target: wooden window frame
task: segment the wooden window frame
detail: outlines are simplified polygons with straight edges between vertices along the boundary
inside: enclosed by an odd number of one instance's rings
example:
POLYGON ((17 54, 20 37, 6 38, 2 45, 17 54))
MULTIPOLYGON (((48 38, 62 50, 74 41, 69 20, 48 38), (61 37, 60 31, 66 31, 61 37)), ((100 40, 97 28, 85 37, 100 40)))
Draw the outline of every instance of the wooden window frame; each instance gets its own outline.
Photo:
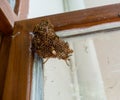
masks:
MULTIPOLYGON (((3 100, 30 100, 31 93, 32 75, 32 71, 33 61, 34 59, 33 54, 30 48, 31 48, 31 41, 32 37, 30 33, 31 32, 32 32, 36 24, 38 24, 43 17, 39 17, 39 18, 28 19, 20 21, 16 21, 15 24, 13 34, 13 36, 8 37, 8 41, 6 42, 7 37, 3 40, 2 45, 0 52, 0 56, 2 55, 3 58, 0 58, 0 61, 3 61, 2 65, 0 62, 0 67, 6 64, 6 66, 8 66, 6 70, 7 70, 6 75, 3 94, 2 99, 3 100), (6 48, 3 46, 6 45, 6 48), (4 57, 4 61, 2 60, 4 57), (5 56, 9 55, 8 56, 8 57, 5 56)), ((55 31, 58 31, 77 28, 87 28, 93 26, 102 24, 118 22, 120 21, 120 17, 119 12, 120 14, 119 8, 120 10, 120 4, 115 4, 113 5, 104 6, 100 7, 92 8, 76 11, 59 14, 52 15, 48 16, 45 16, 45 18, 48 18, 53 24, 55 28, 55 31)))
POLYGON ((22 19, 27 18, 28 11, 29 5, 29 0, 16 0, 16 2, 14 10, 15 14, 20 18, 18 19, 22 19))
POLYGON ((8 1, 6 0, 0 0, 0 36, 2 36, 2 40, 0 42, 0 100, 2 100, 4 88, 5 83, 6 75, 8 64, 9 55, 11 43, 11 38, 12 40, 11 36, 13 33, 15 20, 16 21, 23 19, 26 19, 27 17, 29 6, 29 0, 16 0, 16 2, 14 10, 14 12, 10 5, 8 1))
POLYGON ((11 35, 12 34, 15 21, 22 20, 22 19, 26 19, 27 17, 29 6, 29 0, 16 0, 16 2, 14 10, 13 11, 8 1, 6 0, 0 0, 0 31, 6 35, 11 35), (6 28, 7 26, 7 30, 6 28))

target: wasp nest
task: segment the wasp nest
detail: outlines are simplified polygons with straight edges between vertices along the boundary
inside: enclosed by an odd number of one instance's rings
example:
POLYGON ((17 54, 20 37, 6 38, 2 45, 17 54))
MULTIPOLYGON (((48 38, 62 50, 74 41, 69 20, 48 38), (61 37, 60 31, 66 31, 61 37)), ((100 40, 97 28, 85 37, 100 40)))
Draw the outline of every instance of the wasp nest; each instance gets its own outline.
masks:
POLYGON ((61 39, 55 34, 54 27, 49 20, 45 19, 44 19, 37 25, 36 25, 33 31, 34 36, 32 40, 32 49, 34 49, 34 50, 40 57, 45 58, 57 58, 65 60, 67 60, 70 55, 70 54, 74 51, 69 48, 69 44, 61 39))

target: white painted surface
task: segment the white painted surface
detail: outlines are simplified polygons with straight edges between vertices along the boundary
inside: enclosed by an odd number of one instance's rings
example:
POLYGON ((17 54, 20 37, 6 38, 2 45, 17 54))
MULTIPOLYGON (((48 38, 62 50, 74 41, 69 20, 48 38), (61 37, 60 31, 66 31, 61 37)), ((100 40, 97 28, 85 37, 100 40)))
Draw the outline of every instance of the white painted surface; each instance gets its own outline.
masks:
POLYGON ((87 8, 95 7, 100 6, 108 5, 111 4, 120 3, 120 0, 84 0, 85 6, 87 8))
POLYGON ((120 49, 120 31, 115 31, 117 32, 110 32, 113 33, 109 36, 98 39, 98 38, 94 40, 94 42, 97 54, 99 61, 99 63, 103 79, 105 88, 106 95, 108 99, 109 100, 120 100, 120 94, 119 96, 120 90, 120 51, 119 53, 120 49))
MULTIPOLYGON (((119 100, 120 98, 119 94, 120 90, 119 79, 120 76, 119 71, 119 62, 120 62, 119 58, 120 41, 120 37, 119 33, 120 31, 115 31, 104 34, 106 33, 104 31, 104 33, 100 35, 96 34, 98 36, 93 36, 93 38, 88 36, 87 37, 80 37, 75 39, 69 38, 71 39, 67 39, 74 50, 74 53, 72 57, 72 67, 66 69, 65 65, 60 62, 61 63, 57 63, 55 60, 54 65, 52 62, 52 65, 56 66, 56 70, 59 72, 60 71, 59 68, 62 68, 62 72, 64 72, 64 74, 62 74, 63 79, 59 80, 61 82, 65 84, 60 85, 62 86, 58 85, 59 83, 53 85, 57 85, 59 90, 59 86, 64 90, 61 90, 62 94, 63 92, 64 97, 65 98, 71 97, 72 100, 119 100), (68 88, 72 90, 67 90, 67 89, 66 82, 72 86, 73 88, 68 88), (77 80, 77 84, 75 84, 75 80, 77 80), (72 70, 72 74, 70 75, 71 74, 67 74, 71 72, 72 70), (70 96, 73 95, 74 95, 74 98, 70 96), (64 94, 66 94, 68 95, 64 95, 64 94), (95 42, 95 46, 94 44, 95 42)), ((57 95, 55 96, 56 90, 53 89, 55 88, 51 88, 53 92, 49 91, 50 92, 46 92, 46 98, 48 94, 49 95, 55 97, 59 99, 59 95, 57 95)), ((54 68, 51 72, 55 78, 57 78, 62 75, 53 72, 55 71, 54 68)), ((48 91, 47 89, 51 87, 51 85, 46 85, 46 91, 48 91)), ((48 77, 48 79, 52 79, 52 78, 49 77, 52 75, 47 73, 48 77)), ((48 63, 47 70, 49 70, 49 65, 48 63)), ((51 99, 44 99, 47 100, 52 100, 53 98, 51 99)), ((65 99, 61 99, 59 100, 64 100, 65 99)), ((54 80, 57 81, 54 79, 52 80, 54 80)))
POLYGON ((70 9, 70 11, 78 10, 83 9, 85 8, 84 1, 85 0, 68 0, 70 9))
POLYGON ((44 69, 44 100, 75 100, 74 97, 73 86, 71 78, 71 71, 70 66, 69 68, 63 60, 53 59, 51 59, 45 64, 44 69))
POLYGON ((83 9, 85 8, 84 1, 85 0, 63 0, 64 5, 63 3, 64 6, 64 10, 67 11, 73 11, 83 9))
POLYGON ((84 1, 82 0, 49 0, 51 1, 47 0, 30 0, 30 4, 28 18, 31 18, 44 16, 53 14, 62 13, 66 11, 71 11, 80 9, 84 9, 85 8, 84 3, 84 1))
POLYGON ((87 39, 85 40, 75 40, 73 41, 74 43, 75 60, 76 64, 77 76, 79 84, 81 100, 106 100, 106 98, 104 90, 103 81, 101 75, 100 68, 99 70, 99 65, 97 59, 96 53, 93 42, 91 39, 87 39))
POLYGON ((53 14, 60 13, 64 12, 63 1, 61 0, 30 0, 30 5, 28 18, 32 18, 37 17, 49 15, 53 14))

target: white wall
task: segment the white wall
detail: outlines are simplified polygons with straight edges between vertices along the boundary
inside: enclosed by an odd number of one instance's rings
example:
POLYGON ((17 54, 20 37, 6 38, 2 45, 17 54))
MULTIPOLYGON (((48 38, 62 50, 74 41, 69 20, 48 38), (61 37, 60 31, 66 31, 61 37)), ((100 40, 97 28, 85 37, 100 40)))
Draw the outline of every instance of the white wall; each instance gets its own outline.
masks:
MULTIPOLYGON (((71 58, 71 62, 72 66, 68 67, 64 61, 62 60, 54 59, 50 59, 44 66, 44 100, 119 100, 120 98, 118 92, 119 94, 119 72, 118 74, 119 67, 118 69, 119 64, 119 57, 116 57, 118 53, 115 54, 115 55, 111 52, 107 52, 111 47, 109 42, 105 40, 105 44, 104 45, 104 41, 99 40, 95 39, 97 40, 82 40, 84 41, 78 40, 72 41, 72 43, 70 39, 70 45, 74 50, 73 56, 71 58), (110 60, 108 60, 111 58, 111 62, 114 61, 116 62, 116 60, 118 61, 117 64, 118 63, 117 68, 113 68, 113 67, 109 68, 109 66, 104 63, 105 61, 109 62, 110 60), (114 72, 111 73, 112 69, 115 69, 113 70, 114 72), (104 49, 100 50, 102 46, 104 49), (112 56, 115 59, 113 61, 112 56), (116 84, 115 88, 113 85, 116 84), (108 59, 108 54, 110 58, 108 59)), ((64 3, 63 5, 63 0, 31 0, 30 3, 29 18, 44 16, 52 14, 61 13, 65 11, 83 9, 85 8, 98 6, 112 3, 119 2, 119 0, 112 0, 114 1, 108 0, 83 0, 70 0, 64 1, 65 5, 64 3)), ((111 44, 116 45, 115 48, 114 52, 118 52, 117 51, 119 44, 119 40, 117 37, 118 41, 118 42, 117 46, 115 41, 111 44)))
POLYGON ((109 4, 120 3, 120 0, 84 0, 85 7, 88 8, 99 6, 108 5, 109 4))
POLYGON ((108 100, 120 100, 120 94, 119 96, 120 90, 120 51, 119 53, 120 49, 120 31, 115 31, 117 32, 109 32, 114 34, 110 35, 109 35, 105 37, 101 38, 98 39, 98 38, 94 40, 94 42, 97 54, 99 61, 99 63, 103 79, 105 88, 105 90, 108 100))
POLYGON ((81 40, 79 39, 74 41, 73 40, 74 44, 75 60, 77 72, 77 76, 78 80, 81 99, 79 100, 106 100, 106 98, 104 88, 103 81, 101 75, 100 67, 97 59, 96 52, 94 47, 94 43, 92 39, 85 39, 81 40))
POLYGON ((120 3, 120 0, 49 0, 51 1, 47 0, 30 0, 30 5, 28 18, 32 18, 37 17, 49 15, 59 13, 61 13, 65 11, 69 11, 78 10, 86 8, 100 6, 110 4, 116 3, 120 3))
POLYGON ((31 18, 43 16, 49 15, 53 14, 60 13, 64 12, 63 1, 61 0, 30 0, 30 4, 29 13, 28 17, 31 18))
POLYGON ((75 100, 74 93, 73 85, 71 77, 71 71, 70 67, 67 66, 65 62, 66 61, 55 59, 49 59, 49 61, 45 64, 44 69, 44 100, 75 100))

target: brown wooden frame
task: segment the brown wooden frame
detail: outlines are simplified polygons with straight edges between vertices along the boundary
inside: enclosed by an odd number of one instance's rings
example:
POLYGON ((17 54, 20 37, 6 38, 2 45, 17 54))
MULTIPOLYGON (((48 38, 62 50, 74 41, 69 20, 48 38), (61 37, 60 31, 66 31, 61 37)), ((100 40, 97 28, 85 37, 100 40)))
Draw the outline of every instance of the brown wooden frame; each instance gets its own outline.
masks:
MULTIPOLYGON (((111 5, 99 7, 92 8, 81 10, 70 12, 58 14, 49 16, 44 16, 47 18, 52 22, 54 26, 56 31, 64 30, 68 29, 79 28, 83 28, 92 26, 105 23, 120 21, 120 13, 119 8, 120 10, 120 4, 113 4, 115 5, 111 5)), ((34 26, 39 23, 42 18, 41 16, 40 18, 26 19, 28 20, 18 21, 17 20, 16 25, 18 25, 18 27, 23 27, 24 30, 29 32, 33 30, 34 26)))
POLYGON ((6 76, 7 66, 8 68, 9 51, 10 53, 11 39, 12 39, 11 36, 13 33, 14 25, 15 21, 23 19, 26 19, 27 17, 29 5, 29 0, 16 0, 16 5, 14 11, 12 9, 10 5, 7 0, 0 0, 0 34, 1 32, 0 36, 0 38, 2 34, 2 41, 0 41, 0 100, 2 100, 4 88, 6 76))
POLYGON ((18 16, 19 20, 24 19, 28 18, 27 17, 29 6, 29 0, 16 0, 16 2, 14 10, 15 14, 18 16))
POLYGON ((17 17, 10 6, 7 0, 0 0, 0 31, 5 34, 11 34, 13 30, 14 23, 17 19, 17 17), (6 28, 7 26, 7 30, 6 28))
MULTIPOLYGON (((32 32, 36 24, 38 24, 43 17, 41 17, 39 18, 29 19, 21 21, 17 21, 15 24, 14 32, 14 36, 10 37, 8 37, 12 39, 8 39, 11 41, 10 46, 10 51, 9 48, 9 44, 8 47, 8 52, 9 59, 5 58, 3 58, 8 60, 4 61, 3 60, 3 64, 7 62, 6 61, 8 61, 6 65, 8 65, 5 82, 3 95, 3 99, 1 100, 30 100, 31 84, 32 77, 32 73, 33 57, 31 49, 30 51, 31 43, 31 38, 32 40, 31 34, 28 33, 31 32, 32 32)), ((56 32, 57 31, 70 29, 77 28, 85 28, 90 27, 94 25, 103 24, 113 22, 120 21, 120 15, 119 17, 120 10, 119 12, 120 7, 120 4, 113 4, 115 5, 110 5, 106 6, 93 8, 82 10, 76 11, 60 14, 53 15, 49 16, 44 16, 47 18, 52 22, 55 27, 56 32)), ((3 57, 7 55, 4 52, 3 57)), ((4 48, 3 46, 3 51, 5 52, 4 48)))
POLYGON ((16 2, 14 12, 12 9, 10 5, 7 0, 0 0, 0 31, 6 35, 8 35, 12 34, 13 30, 14 24, 15 21, 27 18, 28 11, 29 5, 29 0, 16 0, 16 2), (7 26, 7 30, 6 28, 7 26))

